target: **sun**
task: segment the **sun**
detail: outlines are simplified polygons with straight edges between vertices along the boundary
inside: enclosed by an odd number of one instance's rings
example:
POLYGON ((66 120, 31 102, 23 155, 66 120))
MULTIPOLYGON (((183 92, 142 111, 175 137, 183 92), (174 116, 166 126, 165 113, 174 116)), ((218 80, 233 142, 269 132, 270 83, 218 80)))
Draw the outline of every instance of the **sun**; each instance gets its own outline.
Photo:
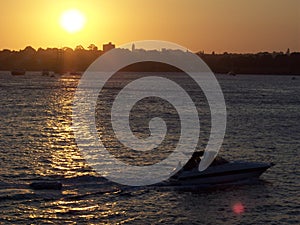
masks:
POLYGON ((80 11, 76 9, 70 9, 63 12, 60 19, 60 24, 64 30, 65 29, 67 32, 71 33, 75 33, 83 29, 84 25, 85 25, 86 19, 83 13, 80 11))

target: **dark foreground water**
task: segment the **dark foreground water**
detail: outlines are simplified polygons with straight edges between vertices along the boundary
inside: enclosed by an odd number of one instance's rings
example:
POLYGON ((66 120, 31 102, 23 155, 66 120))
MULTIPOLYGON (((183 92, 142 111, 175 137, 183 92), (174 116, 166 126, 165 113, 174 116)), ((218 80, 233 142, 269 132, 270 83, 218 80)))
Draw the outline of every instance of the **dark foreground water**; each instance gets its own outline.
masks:
POLYGON ((300 156, 300 77, 293 81, 290 76, 234 76, 216 75, 224 92, 228 113, 227 133, 220 154, 230 160, 273 161, 276 165, 263 174, 260 182, 244 185, 201 191, 182 191, 170 189, 150 188, 134 188, 118 186, 98 176, 86 164, 76 145, 71 127, 72 101, 76 86, 80 77, 68 75, 53 77, 42 76, 38 73, 28 73, 24 76, 14 77, 3 71, 0 75, 0 116, 1 120, 0 141, 0 224, 161 224, 300 224, 300 156), (28 188, 28 184, 37 180, 60 180, 64 186, 61 191, 36 191, 28 188))

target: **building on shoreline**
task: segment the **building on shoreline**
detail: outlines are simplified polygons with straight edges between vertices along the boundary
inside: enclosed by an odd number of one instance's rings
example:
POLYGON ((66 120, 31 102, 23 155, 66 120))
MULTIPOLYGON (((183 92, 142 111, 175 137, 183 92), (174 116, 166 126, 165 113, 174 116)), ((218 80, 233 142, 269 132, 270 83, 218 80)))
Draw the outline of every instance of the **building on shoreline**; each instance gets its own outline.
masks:
POLYGON ((115 45, 110 42, 107 44, 103 44, 103 52, 106 52, 115 48, 115 45))

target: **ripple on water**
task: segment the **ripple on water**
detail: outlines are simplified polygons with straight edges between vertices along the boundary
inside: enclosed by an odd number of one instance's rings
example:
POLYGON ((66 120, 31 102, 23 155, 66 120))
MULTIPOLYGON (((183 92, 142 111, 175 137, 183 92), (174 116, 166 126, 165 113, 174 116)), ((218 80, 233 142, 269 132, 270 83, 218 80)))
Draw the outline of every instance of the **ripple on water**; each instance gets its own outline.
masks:
MULTIPOLYGON (((202 192, 181 191, 170 189, 153 189, 145 188, 133 189, 117 186, 96 175, 86 164, 76 145, 71 127, 72 101, 79 77, 66 75, 62 77, 51 78, 30 74, 20 77, 14 77, 0 72, 0 112, 1 118, 0 141, 0 211, 0 223, 28 224, 33 223, 41 224, 52 223, 56 224, 69 223, 115 224, 119 223, 140 224, 154 224, 158 223, 173 224, 298 224, 300 210, 299 185, 300 163, 298 159, 300 144, 299 138, 300 122, 300 83, 298 79, 292 82, 288 76, 237 76, 232 79, 222 75, 217 76, 224 92, 228 113, 227 132, 220 155, 236 160, 271 161, 277 163, 261 177, 265 182, 256 184, 202 192), (59 180, 65 185, 61 191, 35 191, 27 188, 30 181, 41 180, 59 180)), ((204 121, 202 126, 206 125, 210 122, 204 121)))

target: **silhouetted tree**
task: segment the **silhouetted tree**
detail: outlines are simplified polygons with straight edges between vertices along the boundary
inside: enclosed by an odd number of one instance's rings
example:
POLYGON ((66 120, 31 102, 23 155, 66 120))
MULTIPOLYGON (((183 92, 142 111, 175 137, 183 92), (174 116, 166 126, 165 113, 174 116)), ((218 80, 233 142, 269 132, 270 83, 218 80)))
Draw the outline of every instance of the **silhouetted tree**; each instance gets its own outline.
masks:
POLYGON ((75 47, 75 51, 79 51, 84 50, 84 47, 82 45, 78 45, 75 47))
MULTIPOLYGON (((68 47, 64 47, 60 49, 56 48, 46 48, 48 49, 39 48, 36 51, 33 47, 29 46, 22 50, 14 51, 7 49, 0 51, 0 70, 26 69, 27 70, 44 70, 61 71, 65 72, 70 71, 83 71, 96 59, 104 53, 95 46, 97 45, 91 44, 85 50, 82 45, 75 46, 75 50, 68 47)), ((202 58, 215 73, 227 73, 230 71, 234 71, 235 73, 248 74, 300 74, 300 52, 292 52, 292 54, 289 49, 285 53, 281 52, 262 52, 255 54, 234 54, 226 52, 219 54, 212 52, 212 54, 207 54, 202 51, 196 54, 202 58)), ((127 71, 135 70, 142 71, 167 71, 171 68, 160 64, 154 64, 150 62, 145 64, 126 68, 127 71)), ((140 54, 142 51, 144 55, 148 51, 139 49, 132 53, 131 51, 123 49, 119 49, 119 51, 123 51, 124 54, 140 54)), ((177 52, 172 50, 172 54, 180 54, 177 52)))
POLYGON ((90 44, 88 47, 89 50, 92 51, 97 51, 98 49, 99 48, 95 45, 94 44, 90 44))

